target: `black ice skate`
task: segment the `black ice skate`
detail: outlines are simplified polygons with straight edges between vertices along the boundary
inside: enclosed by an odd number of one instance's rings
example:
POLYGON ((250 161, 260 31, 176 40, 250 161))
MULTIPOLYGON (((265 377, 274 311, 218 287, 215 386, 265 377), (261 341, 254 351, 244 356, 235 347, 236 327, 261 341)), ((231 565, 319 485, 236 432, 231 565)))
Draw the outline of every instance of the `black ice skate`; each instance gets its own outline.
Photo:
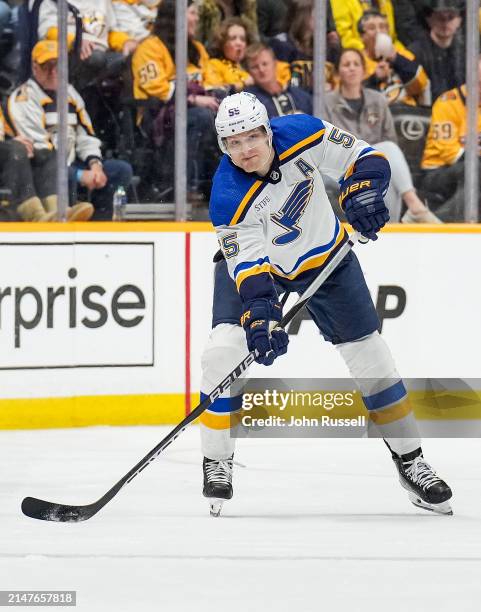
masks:
POLYGON ((448 501, 452 496, 452 492, 449 486, 441 479, 437 476, 435 472, 423 457, 421 447, 411 453, 400 456, 391 451, 393 460, 398 470, 401 484, 408 492, 409 499, 416 506, 439 514, 452 515, 453 513, 451 506, 448 501))
POLYGON ((204 479, 203 494, 209 501, 211 516, 219 517, 224 501, 232 498, 233 494, 232 482, 233 466, 233 454, 231 457, 223 460, 215 460, 204 457, 203 464, 204 479))

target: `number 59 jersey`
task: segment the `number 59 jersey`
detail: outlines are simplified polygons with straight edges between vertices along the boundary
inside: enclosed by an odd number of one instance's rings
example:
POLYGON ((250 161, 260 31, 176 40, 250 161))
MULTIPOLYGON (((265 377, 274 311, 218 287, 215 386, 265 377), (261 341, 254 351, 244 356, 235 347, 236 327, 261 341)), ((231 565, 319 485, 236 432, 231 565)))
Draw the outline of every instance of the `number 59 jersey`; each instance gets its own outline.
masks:
POLYGON ((348 237, 332 209, 322 179, 323 174, 339 181, 340 185, 361 166, 364 174, 372 166, 376 173, 383 172, 388 183, 390 174, 389 165, 385 158, 366 143, 326 122, 307 115, 293 115, 271 119, 275 157, 269 172, 265 177, 246 172, 234 165, 225 154, 214 177, 210 206, 210 216, 231 275, 243 300, 272 295, 273 287, 272 279, 277 278, 285 284, 314 269, 318 269, 325 265, 333 253, 348 237))

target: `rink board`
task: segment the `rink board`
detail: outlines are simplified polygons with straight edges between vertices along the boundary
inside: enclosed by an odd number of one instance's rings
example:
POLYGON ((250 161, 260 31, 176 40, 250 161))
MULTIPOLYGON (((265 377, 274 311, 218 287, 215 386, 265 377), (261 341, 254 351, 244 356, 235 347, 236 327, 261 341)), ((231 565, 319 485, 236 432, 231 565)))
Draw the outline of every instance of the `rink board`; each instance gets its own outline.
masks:
MULTIPOLYGON (((200 384, 200 356, 210 330, 213 271, 212 258, 218 243, 208 223, 101 223, 95 224, 2 224, 0 246, 3 264, 0 279, 0 428, 64 427, 97 424, 164 424, 178 422, 198 399, 200 384)), ((372 297, 383 317, 382 333, 392 349, 399 371, 406 377, 481 378, 477 352, 481 331, 479 308, 481 290, 472 269, 481 258, 481 225, 460 226, 390 227, 376 243, 356 247, 372 297)), ((348 375, 338 353, 320 337, 312 321, 303 318, 290 332, 291 341, 288 355, 269 368, 269 375, 276 378, 340 378, 348 375)), ((255 377, 265 376, 265 369, 256 365, 250 374, 255 377)))

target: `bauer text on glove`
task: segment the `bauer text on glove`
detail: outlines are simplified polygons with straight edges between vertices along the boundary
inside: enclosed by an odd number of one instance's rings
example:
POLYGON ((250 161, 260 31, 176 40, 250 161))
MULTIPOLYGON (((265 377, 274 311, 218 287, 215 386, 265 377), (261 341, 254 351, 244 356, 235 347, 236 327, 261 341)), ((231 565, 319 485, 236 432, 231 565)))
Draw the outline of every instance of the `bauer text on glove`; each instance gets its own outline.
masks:
POLYGON ((374 177, 367 172, 358 172, 347 179, 343 182, 339 199, 340 206, 345 212, 348 221, 356 231, 358 231, 366 237, 372 240, 377 240, 376 234, 386 223, 389 219, 389 213, 384 201, 384 193, 386 189, 386 181, 382 178, 374 177))
POLYGON ((271 299, 259 298, 247 302, 245 305, 245 310, 241 318, 241 325, 245 328, 247 342, 249 351, 257 350, 256 361, 259 363, 270 366, 277 357, 287 352, 287 347, 289 340, 287 333, 281 328, 270 331, 271 323, 280 321, 282 317, 282 307, 279 302, 271 299))

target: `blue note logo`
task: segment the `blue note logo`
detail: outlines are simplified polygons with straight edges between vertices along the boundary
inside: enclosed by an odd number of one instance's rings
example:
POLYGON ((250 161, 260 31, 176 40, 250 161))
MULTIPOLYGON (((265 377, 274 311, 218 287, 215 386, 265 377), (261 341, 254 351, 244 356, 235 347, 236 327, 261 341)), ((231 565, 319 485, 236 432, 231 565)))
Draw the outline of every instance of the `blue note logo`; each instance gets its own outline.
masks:
POLYGON ((304 213, 313 193, 313 179, 309 178, 297 184, 279 211, 271 215, 271 220, 286 231, 275 237, 272 242, 277 246, 283 246, 296 240, 301 235, 302 229, 296 225, 304 213))

